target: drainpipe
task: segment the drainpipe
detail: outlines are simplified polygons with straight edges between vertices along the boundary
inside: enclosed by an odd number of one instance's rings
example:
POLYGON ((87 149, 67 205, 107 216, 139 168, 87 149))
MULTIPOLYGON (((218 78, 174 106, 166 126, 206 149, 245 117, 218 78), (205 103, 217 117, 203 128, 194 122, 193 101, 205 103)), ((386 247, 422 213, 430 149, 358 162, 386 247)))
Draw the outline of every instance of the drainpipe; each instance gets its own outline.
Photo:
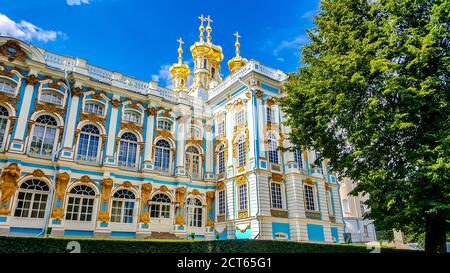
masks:
MULTIPOLYGON (((50 214, 53 204, 53 198, 55 190, 57 172, 56 161, 59 157, 60 153, 61 152, 63 148, 63 144, 59 142, 59 148, 55 151, 52 153, 51 160, 53 165, 54 171, 54 176, 51 182, 52 183, 51 188, 49 199, 48 201, 50 204, 46 210, 44 218, 45 218, 44 226, 41 231, 37 236, 46 236, 46 231, 48 227, 50 218, 50 214)), ((68 101, 67 99, 68 104, 64 122, 65 121, 67 121, 70 110, 71 100, 71 93, 70 86, 67 76, 68 78, 68 72, 66 68, 64 71, 64 76, 67 87, 68 97, 68 101)), ((62 141, 64 141, 66 134, 67 127, 63 132, 62 141)))
MULTIPOLYGON (((252 170, 255 174, 256 179, 257 195, 257 207, 256 220, 257 218, 259 232, 257 236, 255 236, 255 238, 260 236, 261 234, 261 221, 259 220, 260 214, 260 204, 259 197, 260 199, 259 184, 259 177, 256 170, 256 162, 252 170)), ((245 86, 245 87, 251 91, 252 91, 249 85, 242 81, 242 78, 238 78, 239 83, 240 83, 245 86)), ((252 129, 255 129, 255 125, 254 123, 254 128, 252 129)), ((253 131, 256 133, 256 130, 253 131)), ((255 149, 257 148, 256 146, 255 149)), ((258 114, 257 112, 256 114, 258 114)))

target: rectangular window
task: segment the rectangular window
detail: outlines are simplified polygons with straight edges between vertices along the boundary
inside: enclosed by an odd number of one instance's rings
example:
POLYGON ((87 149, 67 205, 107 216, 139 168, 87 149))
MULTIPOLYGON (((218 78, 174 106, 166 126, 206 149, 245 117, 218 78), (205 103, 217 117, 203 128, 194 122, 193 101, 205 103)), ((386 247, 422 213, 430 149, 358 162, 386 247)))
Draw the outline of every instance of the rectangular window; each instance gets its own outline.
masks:
POLYGON ((172 127, 172 126, 171 122, 163 120, 159 120, 158 123, 158 129, 161 129, 171 131, 172 127))
POLYGON ((281 209, 282 209, 282 200, 281 185, 278 183, 271 183, 271 188, 272 204, 272 208, 281 209))
POLYGON ((296 149, 294 152, 294 158, 297 165, 299 169, 303 169, 304 168, 303 165, 303 161, 302 154, 300 150, 296 149))
POLYGON ((220 136, 225 134, 225 124, 224 120, 221 120, 216 123, 217 127, 217 136, 220 136))
POLYGON ((275 123, 275 118, 274 111, 272 107, 267 107, 267 113, 266 111, 267 115, 267 123, 275 123))
POLYGON ((238 126, 245 126, 246 121, 245 116, 245 109, 243 109, 238 111, 237 111, 235 115, 235 125, 238 126))
POLYGON ((313 186, 305 185, 304 188, 305 194, 305 198, 306 210, 312 211, 316 211, 315 202, 313 186))
POLYGON ((243 184, 239 186, 239 210, 242 211, 247 210, 247 184, 243 184))
POLYGON ((225 192, 226 191, 222 190, 218 192, 218 214, 221 215, 225 214, 225 192))

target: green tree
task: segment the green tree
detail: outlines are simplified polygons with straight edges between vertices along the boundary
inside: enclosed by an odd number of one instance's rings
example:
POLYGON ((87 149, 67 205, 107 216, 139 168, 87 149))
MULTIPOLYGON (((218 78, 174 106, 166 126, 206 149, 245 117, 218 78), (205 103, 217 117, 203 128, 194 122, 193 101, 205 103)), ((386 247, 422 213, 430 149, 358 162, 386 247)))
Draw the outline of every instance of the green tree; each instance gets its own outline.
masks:
POLYGON ((313 148, 321 152, 322 158, 329 158, 330 169, 359 182, 352 194, 369 194, 370 198, 367 204, 371 210, 366 216, 375 220, 378 227, 411 230, 425 233, 425 249, 429 252, 445 251, 445 234, 449 227, 450 195, 450 101, 449 75, 450 71, 449 49, 450 37, 450 0, 321 0, 321 11, 314 19, 315 27, 307 32, 311 42, 302 48, 302 66, 297 73, 292 74, 285 86, 286 96, 280 103, 287 116, 287 124, 293 129, 289 139, 296 147, 313 148))

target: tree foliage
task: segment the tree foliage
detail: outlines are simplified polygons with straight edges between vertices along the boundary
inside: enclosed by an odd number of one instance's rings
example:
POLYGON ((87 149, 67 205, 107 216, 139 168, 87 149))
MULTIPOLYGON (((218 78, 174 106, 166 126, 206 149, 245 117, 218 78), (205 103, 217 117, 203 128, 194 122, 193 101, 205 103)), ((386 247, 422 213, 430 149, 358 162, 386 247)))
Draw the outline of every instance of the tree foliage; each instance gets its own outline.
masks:
POLYGON ((300 147, 318 149, 323 157, 329 159, 331 169, 358 182, 353 194, 361 193, 371 195, 367 203, 371 210, 367 216, 376 220, 377 225, 382 228, 411 229, 417 232, 428 232, 430 252, 439 250, 436 241, 442 246, 442 239, 448 226, 450 206, 450 91, 449 84, 450 62, 450 0, 321 0, 321 11, 314 19, 315 27, 307 32, 311 42, 302 48, 302 66, 297 73, 291 75, 285 86, 287 96, 280 102, 288 118, 286 123, 293 129, 289 140, 300 147))

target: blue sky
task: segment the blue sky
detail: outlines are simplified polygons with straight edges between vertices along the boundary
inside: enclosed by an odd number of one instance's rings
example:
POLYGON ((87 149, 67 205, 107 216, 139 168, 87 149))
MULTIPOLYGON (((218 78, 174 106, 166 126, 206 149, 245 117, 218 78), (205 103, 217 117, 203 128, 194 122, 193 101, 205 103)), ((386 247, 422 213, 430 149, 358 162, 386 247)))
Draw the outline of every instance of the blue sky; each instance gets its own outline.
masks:
POLYGON ((210 15, 213 20, 212 42, 223 47, 225 57, 221 71, 224 77, 229 74, 226 61, 234 56, 234 32, 239 31, 241 38, 241 55, 248 59, 255 59, 266 65, 288 72, 296 71, 300 60, 299 47, 307 42, 306 29, 313 27, 312 19, 319 9, 319 0, 288 0, 214 1, 200 0, 178 1, 162 0, 156 1, 148 0, 0 0, 0 33, 20 38, 57 54, 88 59, 89 63, 146 81, 156 80, 164 87, 167 83, 167 68, 177 60, 177 39, 181 36, 185 42, 183 56, 188 63, 192 59, 188 47, 198 39, 199 14, 210 15))

